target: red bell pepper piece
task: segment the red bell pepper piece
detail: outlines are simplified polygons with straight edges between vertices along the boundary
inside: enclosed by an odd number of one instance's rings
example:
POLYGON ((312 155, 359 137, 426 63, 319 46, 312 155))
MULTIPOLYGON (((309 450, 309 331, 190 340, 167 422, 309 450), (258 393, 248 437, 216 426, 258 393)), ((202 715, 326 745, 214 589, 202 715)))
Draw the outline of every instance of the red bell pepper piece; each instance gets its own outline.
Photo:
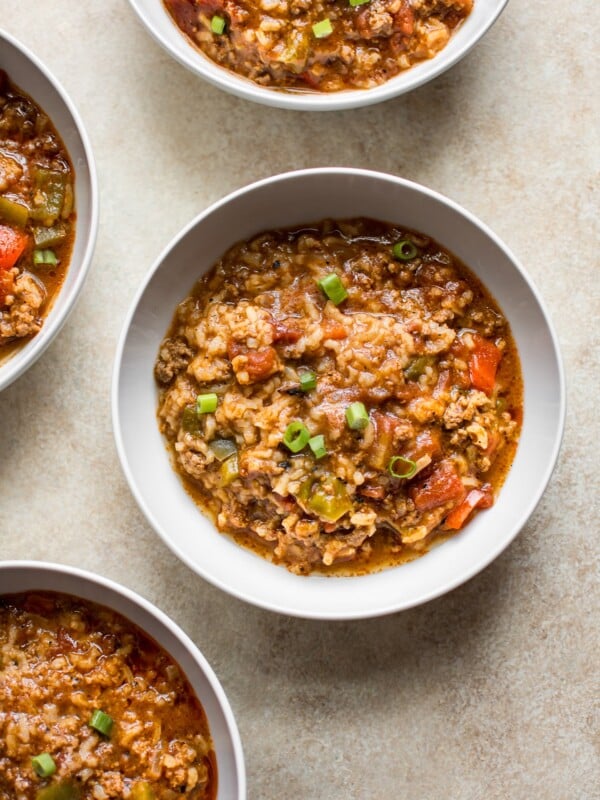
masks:
POLYGON ((12 268, 18 260, 27 246, 28 238, 26 234, 11 227, 4 225, 0 225, 0 270, 7 270, 12 268))
POLYGON ((454 508, 446 518, 445 523, 445 528, 452 530, 460 530, 463 526, 470 515, 476 508, 489 508, 493 503, 493 492, 490 484, 486 484, 479 489, 474 489, 470 491, 465 499, 454 508))
POLYGON ((470 355, 468 363, 470 380, 473 387, 490 395, 493 391, 495 383, 497 369, 501 359, 502 353, 496 345, 478 334, 474 334, 473 339, 475 346, 470 355))

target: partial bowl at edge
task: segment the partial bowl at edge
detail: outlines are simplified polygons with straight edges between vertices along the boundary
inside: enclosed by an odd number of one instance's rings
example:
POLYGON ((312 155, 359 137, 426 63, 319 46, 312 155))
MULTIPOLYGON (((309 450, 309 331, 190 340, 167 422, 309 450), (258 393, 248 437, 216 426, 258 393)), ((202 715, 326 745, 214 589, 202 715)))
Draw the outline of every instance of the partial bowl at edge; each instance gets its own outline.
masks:
POLYGON ((98 228, 98 190, 95 166, 90 143, 81 118, 69 97, 47 67, 31 52, 5 31, 0 30, 0 68, 6 71, 11 82, 30 96, 48 116, 62 139, 69 154, 75 171, 75 199, 76 223, 74 244, 69 267, 63 284, 44 320, 43 328, 32 338, 20 346, 10 357, 0 364, 0 391, 7 387, 37 361, 59 332, 73 308, 82 289, 91 263, 98 228))
POLYGON ((241 98, 274 107, 308 111, 331 111, 361 107, 385 101, 415 89, 440 75, 459 61, 476 45, 496 21, 509 0, 476 0, 471 14, 454 34, 444 49, 431 59, 418 64, 376 87, 336 92, 295 92, 264 87, 218 65, 191 44, 169 15, 162 0, 129 0, 133 9, 150 34, 172 57, 195 74, 217 87, 241 98))
POLYGON ((212 669, 198 648, 182 630, 160 610, 132 591, 110 580, 76 568, 54 564, 31 561, 9 561, 0 564, 0 595, 33 591, 45 591, 65 593, 105 606, 121 615, 138 626, 170 654, 183 671, 204 708, 215 750, 218 774, 218 787, 217 800, 246 800, 246 782, 244 760, 240 737, 231 708, 223 689, 212 669))

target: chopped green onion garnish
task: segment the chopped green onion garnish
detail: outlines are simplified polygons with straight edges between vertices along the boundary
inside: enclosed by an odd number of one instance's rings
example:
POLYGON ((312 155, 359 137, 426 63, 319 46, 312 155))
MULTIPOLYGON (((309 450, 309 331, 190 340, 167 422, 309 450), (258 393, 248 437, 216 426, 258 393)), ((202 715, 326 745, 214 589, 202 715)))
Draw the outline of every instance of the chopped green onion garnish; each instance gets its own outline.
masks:
POLYGON ((296 453, 300 452, 308 442, 310 438, 310 433, 304 424, 298 421, 296 421, 289 424, 284 434, 283 442, 285 445, 291 452, 296 453))
POLYGON ((369 425, 369 417, 363 402, 356 401, 346 408, 345 414, 347 422, 350 428, 354 430, 363 430, 369 425))
POLYGON ((394 244, 392 250, 394 258, 401 261, 409 261, 416 257, 419 252, 417 247, 409 239, 405 239, 394 244))
POLYGON ((349 0, 349 2, 350 6, 354 7, 362 5, 368 2, 370 2, 370 0, 349 0))
POLYGON ((206 394, 198 395, 196 399, 196 408, 197 414, 213 413, 216 409, 218 404, 218 396, 214 393, 208 393, 206 394))
POLYGON ((316 388, 317 382, 317 377, 315 373, 309 369, 308 371, 302 372, 299 377, 300 389, 305 392, 309 391, 316 388))
POLYGON ((113 727, 114 721, 108 714, 96 708, 93 713, 89 723, 90 727, 105 736, 109 738, 113 727))
POLYGON ((209 442, 209 447, 215 456, 219 461, 223 461, 237 452, 237 447, 235 441, 228 439, 217 439, 209 442))
POLYGON ((211 31, 216 34, 220 35, 224 33, 226 22, 225 18, 218 15, 214 15, 211 20, 211 31))
POLYGON ((58 264, 58 260, 53 250, 48 249, 44 250, 35 249, 33 255, 33 261, 34 265, 50 265, 54 266, 58 264))
POLYGON ((325 38, 333 33, 333 28, 330 20, 327 18, 316 23, 312 27, 313 33, 316 38, 325 38))
POLYGON ((32 766, 35 773, 40 777, 44 778, 49 777, 55 773, 57 768, 52 756, 48 753, 43 753, 32 758, 32 766))
POLYGON ((325 442, 324 435, 317 435, 309 439, 308 444, 313 453, 315 458, 319 459, 323 457, 327 454, 327 450, 325 446, 325 442))
POLYGON ((410 479, 417 473, 417 465, 415 461, 402 456, 396 456, 391 458, 388 467, 388 471, 393 477, 401 479, 410 479))
POLYGON ((325 277, 318 281, 318 285, 327 297, 337 306, 349 296, 339 276, 334 273, 330 273, 325 277))

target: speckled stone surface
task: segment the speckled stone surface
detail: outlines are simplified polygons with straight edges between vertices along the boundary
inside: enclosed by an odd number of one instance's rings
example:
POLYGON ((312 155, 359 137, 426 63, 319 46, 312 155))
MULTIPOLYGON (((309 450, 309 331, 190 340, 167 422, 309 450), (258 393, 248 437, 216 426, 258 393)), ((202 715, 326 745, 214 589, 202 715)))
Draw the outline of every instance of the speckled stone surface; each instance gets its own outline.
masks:
POLYGON ((93 268, 79 304, 57 340, 29 372, 0 396, 0 557, 46 559, 90 568, 130 586, 163 608, 194 638, 214 667, 233 705, 245 747, 251 800, 435 800, 448 797, 463 800, 593 800, 600 798, 599 617, 598 404, 600 335, 598 240, 599 139, 596 1, 514 0, 486 39, 452 71, 410 95, 371 109, 319 115, 301 115, 247 104, 207 86, 170 59, 143 30, 125 1, 0 0, 0 24, 34 50, 57 75, 82 113, 96 153, 101 189, 101 227, 93 268), (126 310, 151 261, 181 226, 213 200, 250 181, 287 169, 323 165, 354 165, 398 173, 452 196, 492 226, 524 262, 545 298, 561 338, 569 385, 569 419, 559 466, 540 506, 513 545, 490 567, 463 587, 421 608, 372 622, 326 624, 279 617, 242 604, 195 577, 162 543, 141 516, 122 475, 112 439, 109 396, 113 355, 126 310))

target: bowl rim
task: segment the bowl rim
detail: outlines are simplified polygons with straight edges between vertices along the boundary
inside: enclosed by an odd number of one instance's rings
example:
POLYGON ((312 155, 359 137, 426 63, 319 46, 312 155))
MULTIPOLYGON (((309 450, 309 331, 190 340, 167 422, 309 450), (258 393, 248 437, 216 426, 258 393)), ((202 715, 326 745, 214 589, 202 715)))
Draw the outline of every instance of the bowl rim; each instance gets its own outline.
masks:
MULTIPOLYGON (((50 322, 45 322, 42 328, 31 341, 31 345, 26 356, 20 357, 19 350, 0 366, 0 392, 6 388, 16 380, 39 359, 58 334, 78 301, 90 268, 98 234, 99 214, 99 193, 96 167, 90 140, 81 117, 74 104, 60 82, 38 57, 33 52, 5 30, 0 27, 0 43, 5 40, 24 56, 45 78, 53 87, 60 97, 71 117, 82 143, 90 179, 90 218, 87 230, 87 244, 67 300, 61 309, 56 307, 63 290, 62 286, 52 307, 56 312, 50 322)), ((33 98, 35 102, 42 103, 38 98, 33 98)), ((79 235, 77 226, 75 236, 79 235)), ((73 266, 70 262, 68 272, 73 266)))
POLYGON ((163 249, 144 277, 129 307, 117 345, 113 369, 111 393, 111 417, 117 453, 129 488, 148 522, 172 552, 194 572, 224 592, 252 605, 286 615, 308 619, 329 620, 349 620, 375 618, 418 606, 443 595, 468 581, 495 560, 515 538, 534 512, 546 489, 556 465, 564 434, 566 414, 566 386, 564 365, 556 332, 544 300, 530 276, 509 248, 487 225, 457 203, 438 192, 415 182, 390 174, 363 169, 343 167, 320 167, 284 172, 252 183, 237 189, 211 204, 183 227, 163 249), (225 205, 240 197, 275 183, 288 181, 300 177, 334 174, 356 176, 394 182, 440 203, 463 216, 486 236, 502 251, 522 277, 538 304, 550 336, 558 375, 558 422, 550 457, 536 491, 508 534, 492 547, 472 566, 457 571, 452 579, 446 581, 435 589, 417 594, 408 601, 388 601, 375 610, 355 611, 301 610, 274 600, 264 600, 253 596, 213 576, 184 552, 161 526, 148 506, 130 466, 122 434, 119 408, 120 380, 122 361, 133 319, 142 298, 152 280, 171 252, 195 227, 225 205))
MULTIPOLYGON (((3 573, 12 570, 38 570, 49 573, 54 573, 58 576, 65 574, 107 589, 136 605, 153 617, 177 639, 194 659, 210 685, 225 719, 228 734, 231 741, 239 788, 238 796, 240 800, 245 799, 247 794, 245 763, 241 738, 230 703, 220 682, 213 669, 200 649, 184 630, 164 612, 154 604, 131 589, 111 579, 81 568, 57 563, 32 560, 9 560, 0 562, 0 580, 3 573)), ((114 608, 108 600, 107 607, 128 619, 127 615, 114 608)), ((67 590, 65 594, 77 595, 67 590)), ((0 596, 4 593, 0 585, 0 596)), ((64 591, 57 587, 56 592, 64 591)))
MULTIPOLYGON (((410 69, 379 85, 368 89, 358 89, 329 93, 303 94, 270 89, 261 86, 213 62, 189 42, 181 30, 177 29, 181 39, 180 45, 173 45, 162 33, 160 28, 149 20, 143 9, 144 0, 129 0, 130 5, 143 25, 157 43, 161 46, 179 63, 214 86, 240 98, 268 106, 299 111, 336 111, 359 108, 386 101, 411 91, 434 79, 455 65, 483 38, 504 10, 510 0, 496 0, 496 6, 490 10, 489 15, 482 24, 478 35, 471 37, 440 63, 437 55, 431 59, 420 63, 430 66, 415 73, 410 69), (192 57, 192 53, 199 55, 207 62, 206 66, 192 57)), ((170 18, 171 23, 176 27, 176 23, 170 18)), ((162 5, 161 0, 156 1, 162 5)))

